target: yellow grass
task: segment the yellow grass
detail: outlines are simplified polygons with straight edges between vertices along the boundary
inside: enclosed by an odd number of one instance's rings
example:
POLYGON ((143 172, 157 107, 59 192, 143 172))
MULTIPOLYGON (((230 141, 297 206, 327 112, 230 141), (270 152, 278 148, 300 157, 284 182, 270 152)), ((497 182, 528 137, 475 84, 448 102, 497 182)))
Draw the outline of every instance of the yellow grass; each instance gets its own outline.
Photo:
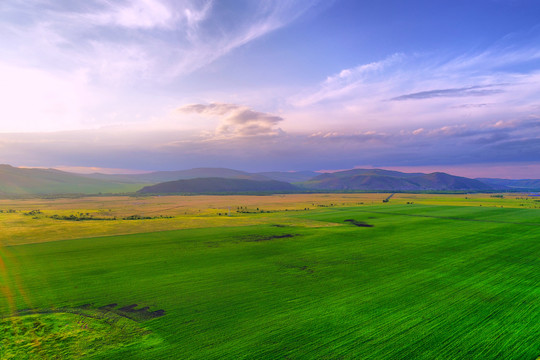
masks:
MULTIPOLYGON (((348 206, 379 205, 390 193, 376 194, 300 194, 261 196, 167 196, 135 197, 119 196, 46 199, 35 198, 25 199, 0 199, 0 246, 4 246, 108 235, 115 235, 192 228, 253 225, 262 224, 280 224, 306 226, 332 226, 328 223, 298 218, 293 215, 298 211, 314 210, 330 206, 348 206), (117 220, 97 221, 71 221, 50 219, 51 215, 67 216, 77 213, 89 214, 96 218, 117 218, 117 220), (131 215, 156 217, 163 216, 172 218, 158 218, 147 220, 120 220, 131 215), (23 215, 31 210, 40 210, 43 214, 35 216, 23 215), (11 209, 16 212, 6 212, 11 209)), ((530 208, 540 207, 539 199, 518 194, 504 195, 503 199, 490 194, 456 195, 424 194, 395 194, 388 204, 402 204, 407 203, 470 206, 525 207, 530 208)))
POLYGON ((77 198, 0 200, 0 225, 0 245, 4 246, 88 237, 137 233, 192 228, 251 225, 273 223, 307 226, 329 226, 331 224, 287 216, 295 211, 330 206, 348 206, 364 204, 380 203, 388 194, 354 194, 350 195, 336 194, 297 194, 291 195, 257 196, 166 196, 144 197, 89 197, 77 198), (120 218, 135 215, 155 217, 163 216, 172 217, 146 220, 74 221, 50 219, 51 215, 67 216, 78 213, 90 214, 96 218, 120 218), (34 210, 40 210, 43 214, 35 217, 23 214, 34 210), (251 212, 239 214, 238 210, 251 212), (7 213, 11 209, 15 213, 7 213))

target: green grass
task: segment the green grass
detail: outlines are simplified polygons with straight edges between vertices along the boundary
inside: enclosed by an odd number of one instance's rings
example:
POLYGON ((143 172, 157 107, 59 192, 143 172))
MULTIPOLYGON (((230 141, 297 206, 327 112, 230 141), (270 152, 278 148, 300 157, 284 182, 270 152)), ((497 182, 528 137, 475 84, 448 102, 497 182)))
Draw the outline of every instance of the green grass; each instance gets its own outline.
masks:
POLYGON ((149 306, 151 310, 165 309, 165 316, 138 323, 141 328, 149 329, 160 342, 128 341, 115 348, 104 346, 87 358, 98 359, 461 359, 536 359, 540 353, 540 214, 538 210, 424 205, 387 205, 350 208, 327 208, 286 215, 319 222, 344 224, 331 227, 310 227, 265 225, 184 230, 61 241, 6 247, 0 249, 4 265, 0 278, 3 296, 0 300, 0 313, 8 314, 16 309, 74 308, 91 302, 96 307, 109 304, 149 306), (367 223, 374 227, 358 227, 343 220, 348 218, 367 223))
POLYGON ((97 311, 86 311, 70 312, 61 311, 8 317, 0 321, 0 358, 5 359, 21 360, 26 359, 55 359, 60 358, 77 359, 125 346, 136 345, 143 349, 159 342, 159 339, 133 321, 113 314, 105 315, 97 311))

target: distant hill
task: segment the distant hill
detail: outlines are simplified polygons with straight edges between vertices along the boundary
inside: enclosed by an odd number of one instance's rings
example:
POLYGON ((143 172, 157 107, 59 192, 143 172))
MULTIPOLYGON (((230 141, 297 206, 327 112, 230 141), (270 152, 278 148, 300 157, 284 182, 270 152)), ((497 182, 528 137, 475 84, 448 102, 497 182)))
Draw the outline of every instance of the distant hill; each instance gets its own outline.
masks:
POLYGON ((492 186, 501 187, 514 190, 519 190, 540 191, 540 179, 525 179, 513 180, 509 179, 489 178, 478 178, 477 180, 492 186))
POLYGON ((190 193, 190 194, 217 193, 237 193, 260 192, 270 193, 295 192, 300 190, 297 187, 289 183, 272 180, 263 181, 244 179, 214 178, 200 178, 172 181, 144 187, 138 193, 157 194, 190 193))
POLYGON ((0 195, 22 195, 79 193, 84 194, 111 193, 132 192, 140 188, 141 184, 137 185, 113 181, 108 181, 88 178, 84 176, 67 172, 51 169, 19 168, 8 165, 0 165, 0 195))
POLYGON ((284 172, 275 171, 271 172, 260 172, 255 174, 274 180, 292 183, 298 182, 302 182, 307 181, 320 174, 316 172, 310 171, 304 171, 284 172))
POLYGON ((429 174, 417 173, 404 173, 396 171, 391 171, 379 169, 356 169, 338 172, 322 174, 308 181, 301 184, 304 188, 322 190, 334 190, 397 191, 491 191, 496 188, 474 179, 455 176, 439 172, 429 174))
POLYGON ((123 174, 119 175, 99 174, 90 174, 84 176, 91 178, 103 180, 109 180, 136 183, 154 184, 163 182, 187 179, 216 177, 219 178, 245 179, 254 180, 271 180, 271 178, 258 174, 254 174, 242 171, 224 168, 193 168, 193 169, 173 171, 162 171, 140 174, 123 174))

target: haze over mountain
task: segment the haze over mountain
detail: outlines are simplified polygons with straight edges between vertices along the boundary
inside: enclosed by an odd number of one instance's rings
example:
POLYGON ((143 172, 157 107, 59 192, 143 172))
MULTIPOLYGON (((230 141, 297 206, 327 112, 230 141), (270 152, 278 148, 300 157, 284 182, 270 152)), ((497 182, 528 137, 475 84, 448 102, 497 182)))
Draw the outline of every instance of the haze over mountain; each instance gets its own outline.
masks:
POLYGON ((245 193, 252 192, 275 193, 288 193, 302 191, 299 188, 289 183, 272 180, 255 180, 243 179, 221 178, 209 177, 211 178, 197 178, 167 182, 145 187, 137 192, 139 193, 156 194, 173 194, 178 193, 201 194, 224 193, 245 193))
POLYGON ((353 170, 322 174, 302 184, 308 189, 329 190, 341 191, 339 190, 391 191, 492 191, 498 189, 504 189, 504 186, 492 186, 477 180, 455 176, 440 172, 428 174, 418 173, 406 173, 377 169, 357 169, 353 170))
POLYGON ((312 171, 297 171, 285 172, 274 171, 270 172, 261 172, 257 173, 257 174, 274 180, 288 182, 290 183, 307 181, 316 176, 320 174, 320 173, 312 171))
POLYGON ((486 178, 478 178, 476 179, 482 182, 494 186, 499 186, 504 187, 508 189, 519 190, 540 191, 540 179, 522 179, 518 180, 510 179, 486 178))
POLYGON ((270 172, 265 175, 224 168, 198 168, 174 171, 162 171, 140 174, 78 174, 52 169, 26 168, 19 168, 8 165, 0 165, 0 194, 12 194, 16 195, 33 194, 72 194, 76 193, 85 194, 133 192, 139 190, 145 185, 150 185, 164 182, 184 179, 205 178, 240 179, 270 182, 274 177, 294 180, 307 178, 310 172, 304 172, 295 177, 296 172, 270 172))
MULTIPOLYGON (((182 187, 170 192, 200 192, 269 191, 355 191, 471 191, 475 192, 488 191, 531 191, 540 190, 540 180, 530 179, 517 180, 497 179, 473 179, 437 172, 427 174, 418 172, 410 173, 380 169, 357 169, 325 173, 307 171, 291 172, 272 172, 254 173, 224 168, 198 168, 174 171, 163 171, 141 174, 78 174, 52 169, 39 169, 19 168, 8 165, 0 165, 0 194, 6 195, 41 194, 86 194, 135 192, 146 186, 181 180, 194 180, 178 184, 182 187), (248 180, 251 182, 229 182, 228 180, 248 180), (282 184, 293 183, 294 187, 287 187, 282 184), (252 180, 259 184, 251 184, 252 180), (279 186, 272 180, 279 182, 279 186)), ((157 192, 162 192, 162 187, 157 187, 157 192)), ((168 184, 166 193, 171 189, 168 184)))
POLYGON ((193 169, 170 171, 161 171, 139 174, 116 175, 104 174, 90 174, 85 176, 98 179, 107 180, 113 180, 138 183, 157 183, 184 179, 203 178, 215 177, 224 178, 240 179, 261 180, 270 180, 271 178, 262 175, 249 173, 242 171, 224 168, 193 168, 193 169))
POLYGON ((35 169, 19 168, 4 164, 0 166, 0 194, 56 194, 79 193, 86 194, 131 192, 136 190, 142 186, 119 181, 109 181, 90 178, 82 175, 51 169, 35 169))

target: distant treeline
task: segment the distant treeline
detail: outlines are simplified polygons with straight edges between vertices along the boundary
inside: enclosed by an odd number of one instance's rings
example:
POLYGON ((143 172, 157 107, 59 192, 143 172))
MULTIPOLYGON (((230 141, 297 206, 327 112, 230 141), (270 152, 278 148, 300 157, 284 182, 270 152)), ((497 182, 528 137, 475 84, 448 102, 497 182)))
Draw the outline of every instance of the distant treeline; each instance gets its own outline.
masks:
POLYGON ((77 214, 63 215, 59 215, 55 214, 47 217, 55 220, 78 221, 83 221, 87 220, 102 221, 125 220, 145 220, 156 219, 173 218, 173 216, 166 216, 162 215, 154 216, 144 216, 136 214, 125 217, 119 218, 115 217, 117 216, 111 217, 95 217, 88 213, 75 213, 77 214))

